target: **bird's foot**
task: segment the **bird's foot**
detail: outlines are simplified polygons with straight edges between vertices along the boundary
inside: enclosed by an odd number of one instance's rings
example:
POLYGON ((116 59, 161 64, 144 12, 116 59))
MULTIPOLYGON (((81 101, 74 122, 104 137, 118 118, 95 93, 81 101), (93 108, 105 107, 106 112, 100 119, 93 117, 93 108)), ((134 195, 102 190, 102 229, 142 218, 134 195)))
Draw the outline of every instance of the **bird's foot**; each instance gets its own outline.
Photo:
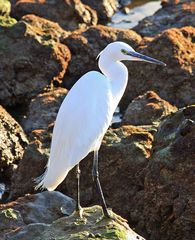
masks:
POLYGON ((126 219, 122 218, 122 217, 117 215, 110 209, 105 209, 107 210, 102 212, 104 212, 104 214, 103 218, 108 218, 116 222, 124 227, 128 230, 130 229, 126 219))
POLYGON ((78 214, 79 218, 82 219, 83 219, 83 208, 80 206, 79 205, 76 209, 76 212, 74 213, 78 214))

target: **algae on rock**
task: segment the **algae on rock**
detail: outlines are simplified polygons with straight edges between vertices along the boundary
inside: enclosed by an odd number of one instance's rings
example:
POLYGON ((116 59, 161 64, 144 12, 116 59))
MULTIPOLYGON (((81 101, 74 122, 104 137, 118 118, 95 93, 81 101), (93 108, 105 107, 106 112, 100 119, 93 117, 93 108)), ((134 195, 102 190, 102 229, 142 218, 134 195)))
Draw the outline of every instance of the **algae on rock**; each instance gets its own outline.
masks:
MULTIPOLYGON (((59 219, 55 221, 51 224, 30 224, 22 229, 17 234, 8 237, 9 240, 17 240, 22 239, 31 240, 29 239, 37 240, 41 239, 42 240, 54 239, 65 240, 77 240, 81 239, 96 240, 104 240, 108 239, 117 240, 135 240, 137 239, 144 240, 143 238, 130 229, 127 223, 123 220, 123 224, 119 224, 118 222, 111 219, 102 218, 102 211, 100 206, 92 206, 94 207, 84 208, 84 216, 83 220, 79 218, 77 214, 75 213, 68 217, 64 217, 59 219)), ((116 215, 112 213, 116 219, 122 219, 121 217, 116 215)))

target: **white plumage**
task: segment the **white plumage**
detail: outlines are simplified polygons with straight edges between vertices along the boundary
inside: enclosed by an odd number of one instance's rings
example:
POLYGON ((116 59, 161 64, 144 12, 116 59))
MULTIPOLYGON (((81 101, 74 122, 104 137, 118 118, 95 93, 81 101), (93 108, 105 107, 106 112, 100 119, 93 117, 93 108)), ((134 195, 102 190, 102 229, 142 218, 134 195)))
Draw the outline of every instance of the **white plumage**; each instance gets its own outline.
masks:
POLYGON ((45 173, 37 179, 38 183, 37 188, 46 188, 49 190, 54 190, 65 178, 70 170, 92 151, 98 150, 100 146, 103 137, 110 124, 114 112, 123 94, 127 84, 128 76, 127 68, 119 61, 124 60, 140 60, 157 63, 162 65, 164 63, 137 53, 127 44, 120 42, 115 42, 108 45, 100 54, 99 65, 102 73, 95 71, 88 72, 79 79, 66 96, 60 108, 56 119, 52 139, 50 156, 45 173))

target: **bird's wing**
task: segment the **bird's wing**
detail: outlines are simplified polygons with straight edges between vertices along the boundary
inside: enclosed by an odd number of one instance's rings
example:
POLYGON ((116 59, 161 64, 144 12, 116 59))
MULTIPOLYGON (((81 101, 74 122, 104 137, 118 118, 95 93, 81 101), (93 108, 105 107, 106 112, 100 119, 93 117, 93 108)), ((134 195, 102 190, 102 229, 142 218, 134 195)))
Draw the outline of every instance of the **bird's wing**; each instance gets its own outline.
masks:
POLYGON ((64 180, 69 170, 77 164, 91 151, 98 147, 98 145, 110 124, 114 110, 112 106, 112 98, 110 90, 110 82, 106 77, 98 72, 93 71, 86 74, 82 77, 79 80, 72 88, 64 100, 59 110, 55 124, 52 139, 50 158, 49 159, 46 172, 40 185, 48 189, 53 190, 60 183, 64 180))

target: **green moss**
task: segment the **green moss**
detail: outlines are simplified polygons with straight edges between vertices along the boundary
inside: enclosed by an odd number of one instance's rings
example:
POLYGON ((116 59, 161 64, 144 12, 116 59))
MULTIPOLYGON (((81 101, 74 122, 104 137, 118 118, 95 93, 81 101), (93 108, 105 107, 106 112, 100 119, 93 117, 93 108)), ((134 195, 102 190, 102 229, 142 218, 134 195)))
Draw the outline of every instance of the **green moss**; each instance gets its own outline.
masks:
POLYGON ((17 23, 16 19, 12 18, 8 16, 0 16, 0 28, 3 27, 3 28, 7 27, 11 27, 17 23))
POLYGON ((84 221, 79 221, 78 213, 74 213, 70 216, 61 218, 55 221, 51 225, 39 224, 35 224, 22 230, 22 236, 19 232, 16 236, 18 240, 21 235, 23 239, 44 240, 52 239, 59 240, 120 240, 127 240, 127 237, 129 234, 130 238, 136 234, 130 229, 126 223, 126 221, 119 216, 115 214, 110 210, 110 213, 114 219, 110 219, 103 217, 102 210, 101 206, 94 206, 89 208, 84 208, 83 215, 84 221))
POLYGON ((0 212, 0 216, 6 218, 4 219, 8 218, 6 219, 12 219, 17 220, 17 215, 15 211, 13 210, 15 209, 9 208, 1 211, 0 212))

